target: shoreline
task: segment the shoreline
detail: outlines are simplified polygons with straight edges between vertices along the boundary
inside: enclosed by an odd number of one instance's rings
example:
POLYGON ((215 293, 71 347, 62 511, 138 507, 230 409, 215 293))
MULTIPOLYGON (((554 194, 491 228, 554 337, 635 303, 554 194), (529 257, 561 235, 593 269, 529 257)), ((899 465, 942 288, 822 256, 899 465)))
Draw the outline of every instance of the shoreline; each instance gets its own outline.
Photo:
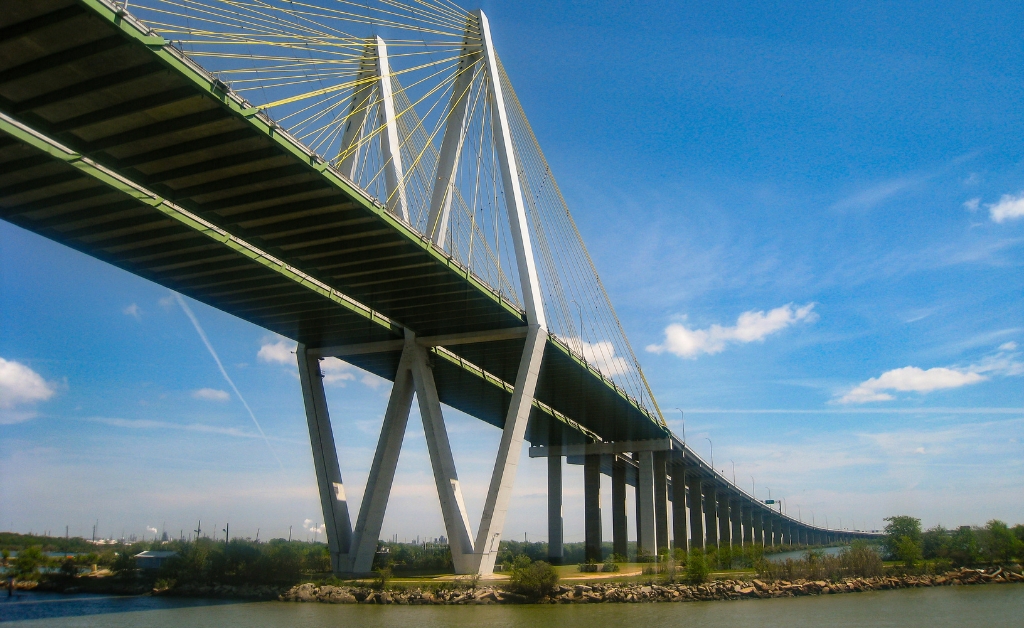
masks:
POLYGON ((784 598, 912 588, 1017 583, 1024 583, 1024 575, 1004 568, 975 569, 962 568, 937 575, 904 575, 846 578, 836 582, 824 580, 766 581, 755 578, 714 580, 698 585, 679 583, 608 583, 594 582, 557 585, 550 596, 536 599, 505 590, 500 584, 449 587, 444 584, 415 587, 390 587, 382 590, 369 586, 347 585, 319 585, 309 582, 291 586, 273 585, 187 584, 168 589, 151 589, 140 583, 110 583, 111 587, 63 587, 19 581, 17 589, 69 594, 109 594, 129 596, 149 596, 340 604, 448 605, 632 603, 683 602, 784 598))
POLYGON ((963 568, 940 575, 857 577, 836 582, 806 580, 765 582, 758 579, 746 580, 718 580, 699 585, 679 584, 577 584, 573 586, 558 585, 554 594, 536 601, 492 586, 478 586, 472 589, 425 591, 421 588, 410 590, 378 590, 367 587, 358 587, 305 584, 294 586, 277 599, 287 602, 350 604, 462 605, 508 604, 638 603, 683 602, 794 597, 922 587, 979 585, 986 584, 1024 583, 1024 575, 1000 568, 989 570, 963 568))

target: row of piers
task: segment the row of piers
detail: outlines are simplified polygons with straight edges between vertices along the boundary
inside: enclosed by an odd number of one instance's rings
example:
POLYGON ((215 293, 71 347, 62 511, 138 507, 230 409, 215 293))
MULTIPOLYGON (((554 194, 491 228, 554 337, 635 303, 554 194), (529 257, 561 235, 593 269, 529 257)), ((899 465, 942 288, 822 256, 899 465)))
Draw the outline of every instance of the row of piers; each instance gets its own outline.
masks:
POLYGON ((860 534, 820 528, 798 521, 759 501, 715 473, 699 459, 667 440, 629 443, 535 447, 530 448, 531 457, 548 457, 548 509, 549 559, 554 565, 563 563, 563 529, 562 494, 563 463, 582 464, 584 472, 585 555, 587 560, 603 561, 603 550, 601 475, 611 476, 612 553, 626 556, 628 543, 627 524, 627 491, 635 490, 635 523, 637 547, 641 554, 656 556, 678 549, 686 550, 731 546, 826 545, 851 541, 860 534))

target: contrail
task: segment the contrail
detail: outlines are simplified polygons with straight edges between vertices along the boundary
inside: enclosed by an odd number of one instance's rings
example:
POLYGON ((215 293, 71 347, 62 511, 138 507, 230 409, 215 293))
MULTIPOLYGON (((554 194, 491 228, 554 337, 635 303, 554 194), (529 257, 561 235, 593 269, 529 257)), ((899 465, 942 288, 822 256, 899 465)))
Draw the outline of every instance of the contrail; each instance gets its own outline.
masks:
POLYGON ((283 471, 284 468, 282 463, 273 449, 263 430, 250 407, 224 368, 218 355, 206 335, 198 320, 187 304, 177 292, 173 292, 174 296, 176 300, 191 321, 206 347, 216 363, 222 375, 234 392, 244 406, 271 453, 283 471))

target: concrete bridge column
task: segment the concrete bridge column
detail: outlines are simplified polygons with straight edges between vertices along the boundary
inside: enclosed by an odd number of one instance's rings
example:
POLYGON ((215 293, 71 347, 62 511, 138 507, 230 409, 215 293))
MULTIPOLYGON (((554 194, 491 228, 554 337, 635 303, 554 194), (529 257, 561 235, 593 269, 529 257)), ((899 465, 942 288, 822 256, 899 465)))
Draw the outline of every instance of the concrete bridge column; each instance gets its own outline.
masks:
POLYGON ((751 546, 755 544, 755 540, 752 517, 753 506, 749 503, 745 503, 742 508, 743 518, 743 541, 744 545, 751 546))
POLYGON ((681 464, 676 464, 672 469, 672 514, 674 549, 680 549, 687 552, 689 546, 687 542, 688 524, 686 493, 686 476, 685 467, 681 464))
POLYGON ((655 476, 653 451, 641 451, 639 455, 638 500, 638 551, 642 551, 654 556, 657 551, 657 536, 655 502, 655 476))
POLYGON ((654 455, 654 496, 656 531, 656 548, 659 555, 668 551, 670 547, 669 526, 669 516, 667 452, 658 450, 654 455))
POLYGON ((691 473, 687 475, 688 497, 688 502, 690 517, 690 548, 703 550, 705 546, 705 540, 703 527, 704 515, 702 495, 702 485, 700 477, 695 474, 691 473))
POLYGON ((730 516, 730 499, 725 489, 718 492, 718 528, 719 536, 718 541, 719 547, 731 545, 730 516))
POLYGON ((613 464, 612 481, 612 499, 613 553, 623 557, 627 556, 628 546, 626 504, 626 469, 624 463, 613 464))
POLYGON ((734 498, 731 503, 730 508, 732 531, 732 545, 737 548, 743 546, 742 519, 742 504, 740 498, 734 498))
POLYGON ((764 545, 764 536, 761 507, 757 507, 751 506, 751 520, 753 531, 753 538, 754 544, 763 547, 764 545))
POLYGON ((707 550, 718 546, 717 501, 716 488, 713 481, 702 482, 704 493, 704 501, 703 505, 704 517, 705 546, 707 550))
POLYGON ((555 565, 563 564, 564 555, 563 548, 564 531, 563 516, 563 503, 562 496, 563 488, 562 473, 563 469, 562 456, 558 455, 552 455, 547 458, 548 466, 548 534, 549 538, 548 557, 548 563, 555 565))
POLYGON ((601 546, 602 536, 601 498, 600 494, 601 466, 601 454, 591 454, 584 456, 585 521, 585 560, 601 561, 603 559, 601 546))

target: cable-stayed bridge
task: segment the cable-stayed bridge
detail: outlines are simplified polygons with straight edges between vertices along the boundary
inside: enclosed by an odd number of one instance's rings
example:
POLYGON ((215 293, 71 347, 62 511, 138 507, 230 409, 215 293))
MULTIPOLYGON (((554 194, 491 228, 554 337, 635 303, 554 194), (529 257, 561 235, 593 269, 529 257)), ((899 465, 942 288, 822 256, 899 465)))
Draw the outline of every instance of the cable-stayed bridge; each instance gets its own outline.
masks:
POLYGON ((486 16, 443 0, 137 0, 11 0, 0 15, 0 218, 297 341, 299 373, 333 569, 340 574, 370 571, 413 399, 418 403, 456 572, 489 575, 493 567, 524 441, 531 456, 549 460, 549 557, 562 558, 562 472, 564 461, 584 465, 587 557, 601 558, 600 475, 612 476, 613 551, 626 555, 626 517, 636 516, 639 548, 650 553, 727 544, 813 544, 871 535, 809 526, 755 499, 705 462, 668 429, 497 54, 486 16), (358 510, 347 502, 319 361, 333 356, 394 382, 366 489, 358 510), (466 511, 443 416, 442 403, 502 429, 483 512, 475 530, 466 511), (626 487, 636 491, 636 513, 626 514, 626 487))

